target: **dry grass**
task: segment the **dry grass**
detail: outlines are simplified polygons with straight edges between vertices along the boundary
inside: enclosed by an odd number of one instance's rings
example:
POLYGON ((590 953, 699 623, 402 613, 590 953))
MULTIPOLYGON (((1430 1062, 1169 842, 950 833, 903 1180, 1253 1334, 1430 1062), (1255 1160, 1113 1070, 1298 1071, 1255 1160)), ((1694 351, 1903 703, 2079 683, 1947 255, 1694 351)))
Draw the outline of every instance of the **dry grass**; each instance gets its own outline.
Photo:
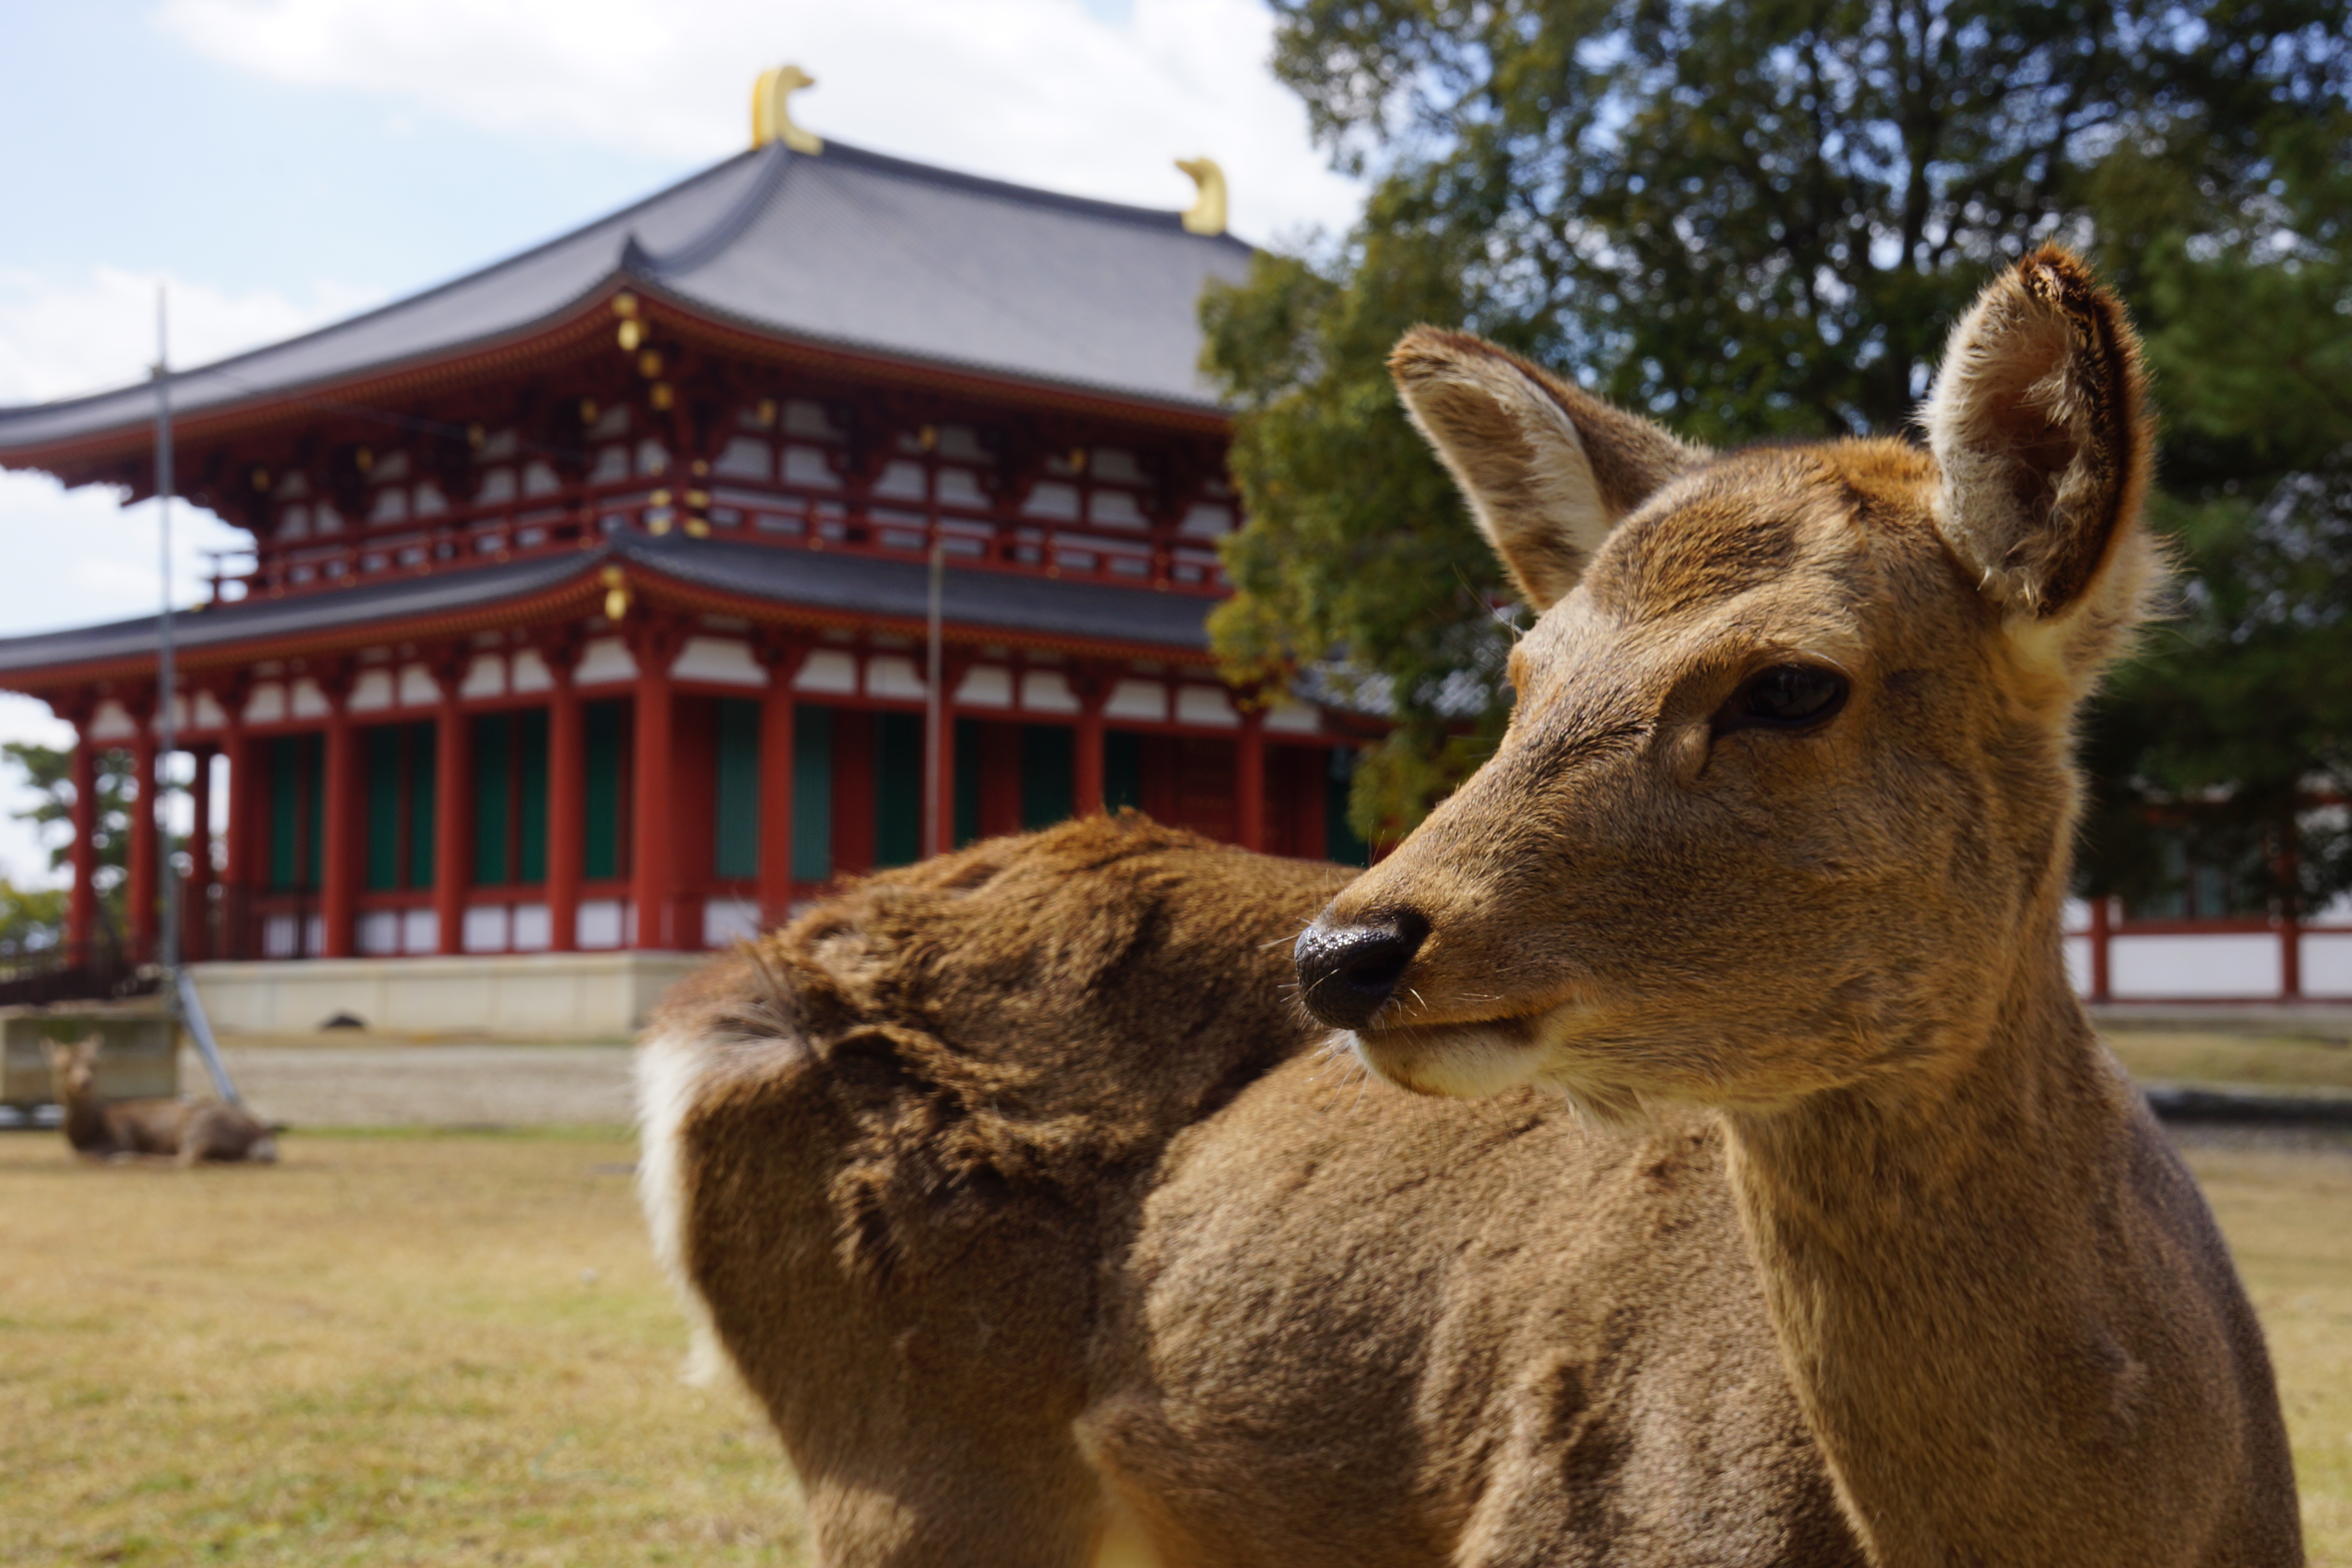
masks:
POLYGON ((2102 1033, 2136 1079, 2144 1082, 2234 1085, 2292 1092, 2327 1091, 2352 1092, 2352 1046, 2291 1037, 2273 1037, 2230 1032, 2107 1029, 2102 1033))
MULTIPOLYGON (((679 1385, 683 1330, 648 1258, 624 1170, 632 1150, 617 1132, 535 1136, 293 1136, 279 1169, 101 1168, 75 1164, 47 1135, 0 1140, 0 1563, 799 1563, 799 1517, 772 1436, 740 1396, 679 1385)), ((2190 1149, 2268 1326, 2297 1447, 2314 1563, 2352 1568, 2352 1137, 2259 1138, 2200 1131, 2190 1149)))
POLYGON ((680 1386, 681 1323, 648 1256, 625 1173, 632 1147, 614 1132, 545 1137, 291 1137, 280 1168, 91 1167, 70 1162, 54 1136, 0 1139, 0 1247, 11 1261, 0 1282, 1 1563, 798 1563, 798 1510, 765 1423, 737 1395, 680 1386))

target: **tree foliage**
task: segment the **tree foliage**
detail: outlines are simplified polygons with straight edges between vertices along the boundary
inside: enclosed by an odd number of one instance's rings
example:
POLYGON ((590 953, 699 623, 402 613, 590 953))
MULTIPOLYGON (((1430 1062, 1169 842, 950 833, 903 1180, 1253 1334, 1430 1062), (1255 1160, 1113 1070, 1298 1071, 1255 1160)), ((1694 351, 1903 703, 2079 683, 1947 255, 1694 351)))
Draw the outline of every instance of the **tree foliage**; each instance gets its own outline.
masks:
MULTIPOLYGON (((2344 173, 2351 150, 2346 0, 2250 0, 2188 5, 1786 0, 1748 6, 1685 0, 1277 0, 1276 72, 1300 94, 1333 156, 1374 176, 1365 218, 1343 239, 1308 255, 1264 257, 1248 284, 1208 301, 1209 360, 1238 406, 1235 466, 1251 517, 1230 548, 1240 595, 1214 627, 1227 658, 1255 672, 1332 656, 1373 681, 1401 720, 1377 766, 1359 774, 1358 828, 1393 836, 1456 776, 1507 698, 1458 673, 1487 670, 1497 631, 1483 612, 1504 586, 1396 410, 1381 367, 1387 342, 1417 319, 1481 331, 1690 436, 1714 443, 1901 427, 1926 387, 1945 332, 1992 268, 2050 237, 2091 248, 2141 310, 2170 416, 2168 515, 2191 527, 2196 575, 2222 561, 2314 587, 2326 572, 2300 542, 2308 498, 2344 433, 2344 173)), ((2175 786, 2185 773, 2134 780, 2129 722, 2102 731, 2106 801, 2175 786)), ((2225 618, 2255 579, 2191 604, 2225 618)))
MULTIPOLYGON (((99 796, 95 832, 99 921, 108 941, 120 947, 124 929, 128 855, 135 793, 131 756, 127 751, 112 750, 98 753, 99 796)), ((0 742, 0 755, 17 770, 36 797, 33 805, 14 814, 18 820, 30 822, 49 847, 49 870, 66 870, 71 862, 74 797, 70 752, 24 742, 0 742)), ((0 943, 14 940, 19 945, 0 951, 25 952, 56 945, 61 939, 66 903, 61 892, 8 888, 9 896, 0 907, 0 943)))

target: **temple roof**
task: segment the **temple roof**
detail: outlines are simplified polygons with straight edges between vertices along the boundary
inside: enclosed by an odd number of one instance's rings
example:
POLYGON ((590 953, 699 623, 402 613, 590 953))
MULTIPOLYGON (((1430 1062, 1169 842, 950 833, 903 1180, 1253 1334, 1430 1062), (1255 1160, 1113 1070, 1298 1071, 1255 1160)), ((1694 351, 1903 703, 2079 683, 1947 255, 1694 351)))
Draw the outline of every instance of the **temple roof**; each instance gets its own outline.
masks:
MULTIPOLYGON (((182 415, 226 410, 464 354, 530 335, 619 286, 782 338, 1156 404, 1212 410, 1216 398, 1199 370, 1198 299, 1209 279, 1240 279, 1252 249, 1232 237, 1191 235, 1177 214, 1086 200, 941 170, 828 142, 820 154, 795 153, 780 142, 729 159, 629 207, 493 266, 338 324, 173 377, 173 405, 182 415)), ((17 453, 147 424, 154 417, 152 383, 90 396, 0 410, 0 463, 17 453)))
MULTIPOLYGON (((604 569, 617 564, 644 593, 708 608, 803 624, 920 628, 928 611, 928 569, 922 563, 707 539, 621 533, 592 552, 335 590, 228 602, 175 616, 175 645, 184 666, 198 667, 282 643, 320 653, 436 633, 429 628, 480 629, 523 619, 533 604, 572 598, 601 602, 604 569)), ((1206 616, 1218 601, 1204 596, 950 565, 943 583, 942 623, 963 637, 998 636, 1012 643, 1113 649, 1136 655, 1198 660, 1207 657, 1206 616)), ((0 640, 0 688, 23 689, 50 674, 88 673, 116 665, 152 666, 159 635, 157 616, 0 640)))

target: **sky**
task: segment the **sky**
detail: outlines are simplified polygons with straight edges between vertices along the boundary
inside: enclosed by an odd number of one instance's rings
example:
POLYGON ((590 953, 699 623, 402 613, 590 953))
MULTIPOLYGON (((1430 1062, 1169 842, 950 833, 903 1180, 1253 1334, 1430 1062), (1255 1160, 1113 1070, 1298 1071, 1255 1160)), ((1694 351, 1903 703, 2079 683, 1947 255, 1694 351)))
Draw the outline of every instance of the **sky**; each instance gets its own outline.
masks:
MULTIPOLYGON (((747 145, 751 83, 767 66, 798 62, 818 83, 793 98, 794 119, 819 134, 920 161, 1082 195, 1173 209, 1189 205, 1192 186, 1171 160, 1207 153, 1227 171, 1233 230, 1256 244, 1294 244, 1348 225, 1360 196, 1312 144, 1302 107, 1268 72, 1272 21, 1259 0, 0 0, 10 47, 0 60, 0 407, 103 390, 144 378, 156 356, 157 289, 167 293, 172 363, 194 365, 303 331, 471 270, 638 198, 747 145)), ((110 489, 65 490, 44 476, 0 470, 0 637, 154 613, 162 549, 155 505, 121 508, 110 489)), ((183 504, 173 509, 175 602, 194 601, 206 550, 236 549, 247 536, 183 504)), ((50 882, 46 853, 11 816, 24 797, 0 778, 0 878, 50 882)), ((0 738, 68 743, 71 732, 32 700, 0 694, 0 738)))

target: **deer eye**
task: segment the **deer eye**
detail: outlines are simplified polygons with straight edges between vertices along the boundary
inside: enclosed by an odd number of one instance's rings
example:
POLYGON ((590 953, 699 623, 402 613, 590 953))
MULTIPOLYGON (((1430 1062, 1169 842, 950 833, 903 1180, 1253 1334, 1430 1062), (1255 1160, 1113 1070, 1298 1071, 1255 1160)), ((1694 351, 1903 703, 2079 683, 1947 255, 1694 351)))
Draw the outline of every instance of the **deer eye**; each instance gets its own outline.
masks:
POLYGON ((1842 709, 1849 693, 1847 678, 1833 668, 1813 664, 1787 664, 1769 668, 1748 678, 1727 703, 1717 728, 1726 730, 1752 727, 1798 730, 1823 723, 1842 709))

